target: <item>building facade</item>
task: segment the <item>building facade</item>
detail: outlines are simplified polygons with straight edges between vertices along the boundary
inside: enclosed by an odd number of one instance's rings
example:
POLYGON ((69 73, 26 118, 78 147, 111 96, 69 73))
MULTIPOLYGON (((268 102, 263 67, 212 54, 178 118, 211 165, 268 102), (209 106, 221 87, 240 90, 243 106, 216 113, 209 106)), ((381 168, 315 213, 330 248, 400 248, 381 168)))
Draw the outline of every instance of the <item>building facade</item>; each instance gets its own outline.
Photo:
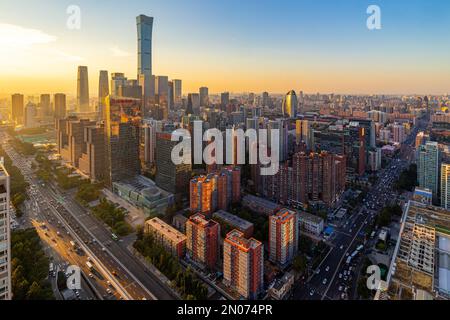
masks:
POLYGON ((10 223, 10 177, 3 164, 3 158, 0 161, 0 300, 12 300, 11 274, 11 246, 10 223))
POLYGON ((273 262, 283 267, 284 267, 291 263, 297 254, 298 248, 298 234, 299 233, 297 212, 286 209, 282 209, 277 213, 269 218, 269 253, 270 251, 269 259, 273 262))

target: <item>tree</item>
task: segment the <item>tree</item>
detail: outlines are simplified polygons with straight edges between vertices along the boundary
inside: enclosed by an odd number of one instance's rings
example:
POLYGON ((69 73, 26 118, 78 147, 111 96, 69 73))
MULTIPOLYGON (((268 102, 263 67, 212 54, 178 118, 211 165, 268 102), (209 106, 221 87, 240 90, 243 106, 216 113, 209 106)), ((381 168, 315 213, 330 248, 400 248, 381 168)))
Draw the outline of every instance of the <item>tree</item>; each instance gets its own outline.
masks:
POLYGON ((301 274, 302 274, 306 271, 307 267, 307 261, 305 256, 303 255, 300 255, 296 256, 293 263, 293 267, 295 271, 301 274))

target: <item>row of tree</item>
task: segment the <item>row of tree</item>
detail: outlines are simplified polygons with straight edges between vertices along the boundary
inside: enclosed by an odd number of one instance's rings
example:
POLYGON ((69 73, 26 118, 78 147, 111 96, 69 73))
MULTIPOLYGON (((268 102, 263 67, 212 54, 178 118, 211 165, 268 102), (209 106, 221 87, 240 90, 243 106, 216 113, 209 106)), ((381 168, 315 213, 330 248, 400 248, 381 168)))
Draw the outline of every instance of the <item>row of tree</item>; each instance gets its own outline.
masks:
POLYGON ((125 236, 132 232, 132 228, 125 220, 126 212, 122 209, 117 207, 105 199, 101 199, 99 205, 98 205, 92 209, 92 213, 98 218, 104 222, 111 227, 114 233, 120 236, 125 236))
POLYGON ((151 234, 144 234, 143 230, 141 227, 137 233, 137 239, 133 247, 140 253, 169 279, 173 282, 175 286, 182 295, 184 299, 191 300, 204 300, 207 298, 208 290, 202 282, 194 273, 191 269, 184 269, 177 259, 174 258, 171 253, 166 250, 161 244, 157 242, 151 234))
POLYGON ((48 278, 49 264, 49 260, 46 256, 41 244, 40 239, 35 229, 13 231, 11 236, 12 268, 12 288, 14 300, 53 300, 54 296, 48 278))

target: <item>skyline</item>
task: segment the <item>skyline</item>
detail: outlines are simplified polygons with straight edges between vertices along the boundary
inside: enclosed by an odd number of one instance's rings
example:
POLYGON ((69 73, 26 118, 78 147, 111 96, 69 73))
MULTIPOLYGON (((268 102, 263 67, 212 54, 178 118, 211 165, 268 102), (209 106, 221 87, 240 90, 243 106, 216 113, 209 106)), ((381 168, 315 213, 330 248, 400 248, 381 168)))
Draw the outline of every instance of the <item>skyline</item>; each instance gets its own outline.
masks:
POLYGON ((327 0, 316 4, 309 1, 247 1, 236 10, 237 0, 219 3, 202 0, 187 1, 132 1, 126 4, 113 3, 114 10, 98 10, 105 3, 83 1, 77 1, 81 9, 81 30, 68 30, 66 26, 68 2, 64 2, 49 6, 36 1, 6 6, 6 1, 0 1, 0 82, 1 94, 19 93, 30 94, 63 92, 73 96, 76 92, 77 66, 84 65, 89 67, 89 91, 98 92, 98 71, 123 72, 129 78, 136 78, 137 52, 136 16, 143 14, 154 17, 153 44, 154 75, 166 75, 173 79, 183 79, 183 93, 197 92, 200 87, 207 86, 212 94, 224 91, 285 93, 293 89, 297 91, 352 94, 445 94, 450 91, 450 65, 446 58, 450 52, 449 35, 444 32, 450 29, 450 4, 433 1, 422 3, 418 1, 377 1, 382 13, 382 30, 371 31, 366 28, 366 8, 373 2, 353 0, 340 5, 327 0))

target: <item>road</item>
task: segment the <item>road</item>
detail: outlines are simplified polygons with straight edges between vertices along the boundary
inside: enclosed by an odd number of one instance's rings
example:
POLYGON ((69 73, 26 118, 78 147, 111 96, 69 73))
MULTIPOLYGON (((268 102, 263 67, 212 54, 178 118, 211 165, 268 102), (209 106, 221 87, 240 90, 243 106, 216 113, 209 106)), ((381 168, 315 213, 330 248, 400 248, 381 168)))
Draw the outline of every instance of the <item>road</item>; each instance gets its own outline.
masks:
POLYGON ((423 129, 426 124, 420 121, 418 126, 414 128, 410 135, 403 144, 399 153, 390 163, 386 168, 381 170, 378 174, 378 180, 367 194, 363 200, 363 205, 354 211, 343 226, 336 229, 334 238, 332 240, 332 247, 330 252, 318 268, 316 273, 310 278, 306 285, 296 287, 293 296, 293 300, 322 300, 327 299, 331 300, 342 299, 347 299, 352 296, 351 292, 355 290, 356 284, 356 280, 355 272, 358 268, 361 261, 361 253, 357 255, 349 265, 346 264, 348 256, 352 254, 358 246, 364 245, 366 231, 374 222, 377 216, 382 209, 393 200, 392 196, 393 192, 393 185, 398 178, 401 172, 409 166, 414 157, 413 147, 418 131, 423 129))
MULTIPOLYGON (((122 298, 137 300, 166 300, 177 299, 172 291, 144 266, 122 245, 111 240, 111 234, 106 227, 77 203, 69 196, 60 191, 56 186, 50 184, 42 186, 26 164, 25 157, 17 154, 14 149, 6 144, 5 150, 16 165, 22 172, 30 184, 37 187, 38 198, 41 199, 55 219, 66 227, 73 238, 77 240, 79 246, 96 262, 96 266, 109 280, 116 289, 121 292, 122 298)), ((7 141, 9 137, 5 135, 1 141, 7 141)), ((31 157, 28 162, 32 161, 31 157)))

